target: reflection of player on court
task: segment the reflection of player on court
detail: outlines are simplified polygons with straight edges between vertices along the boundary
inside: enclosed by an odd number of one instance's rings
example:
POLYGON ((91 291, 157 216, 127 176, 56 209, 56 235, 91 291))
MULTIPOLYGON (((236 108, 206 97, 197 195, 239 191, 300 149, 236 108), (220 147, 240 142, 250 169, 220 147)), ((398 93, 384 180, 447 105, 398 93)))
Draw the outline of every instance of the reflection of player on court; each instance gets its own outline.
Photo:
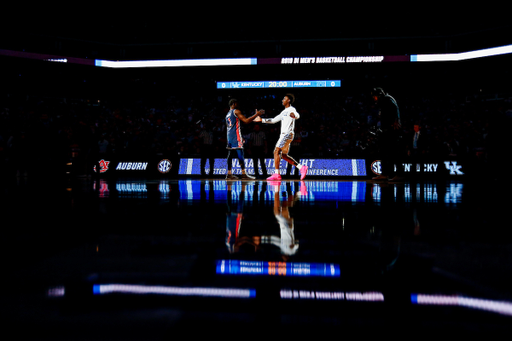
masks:
POLYGON ((295 240, 294 229, 294 220, 290 214, 289 208, 294 206, 294 204, 298 197, 293 195, 288 183, 286 194, 287 196, 285 201, 281 201, 280 196, 280 188, 281 182, 277 181, 271 181, 270 184, 274 186, 274 214, 280 226, 280 239, 275 236, 270 236, 268 241, 263 238, 262 242, 268 242, 275 245, 279 245, 284 260, 288 260, 290 256, 294 255, 297 251, 299 246, 297 241, 295 240))
MULTIPOLYGON (((394 268, 399 258, 401 247, 402 234, 406 227, 411 227, 410 217, 411 217, 409 210, 395 204, 398 202, 403 202, 404 191, 395 191, 397 187, 387 183, 376 183, 374 188, 380 188, 379 205, 372 207, 372 214, 370 216, 372 228, 378 231, 375 235, 379 236, 378 251, 378 255, 375 259, 375 264, 380 272, 383 273, 390 271, 394 268)), ((371 185, 367 188, 371 191, 371 185)))
POLYGON ((238 199, 234 204, 233 201, 232 182, 227 182, 227 202, 226 225, 226 245, 230 253, 236 252, 235 250, 238 248, 237 243, 239 236, 240 229, 242 224, 243 216, 243 210, 245 198, 245 193, 246 185, 243 181, 241 185, 241 190, 238 199))
POLYGON ((259 117, 253 121, 257 122, 261 122, 269 124, 274 124, 281 121, 281 134, 274 151, 275 173, 267 180, 281 180, 280 168, 281 157, 293 166, 297 167, 301 175, 301 181, 306 177, 308 167, 304 165, 301 165, 288 154, 289 153, 290 145, 293 140, 294 136, 295 120, 299 118, 300 116, 295 108, 291 105, 295 99, 292 94, 286 94, 282 101, 282 103, 285 108, 279 115, 271 119, 262 119, 259 117))
POLYGON ((251 252, 257 252, 260 250, 262 237, 259 235, 242 235, 241 230, 242 224, 244 217, 244 207, 247 183, 246 182, 236 183, 240 185, 240 193, 233 192, 233 182, 227 182, 227 207, 228 209, 226 217, 226 240, 225 242, 228 249, 229 253, 235 253, 247 251, 251 252), (239 199, 233 199, 237 197, 239 199))
POLYGON ((294 220, 290 213, 289 208, 293 207, 294 203, 301 195, 305 195, 307 191, 304 182, 302 182, 300 191, 293 195, 290 185, 287 186, 286 197, 286 201, 281 201, 280 196, 280 188, 281 182, 270 181, 268 185, 273 186, 274 192, 274 200, 273 211, 280 228, 280 235, 274 235, 262 234, 252 235, 242 234, 241 229, 243 217, 243 211, 246 188, 246 184, 242 183, 240 192, 238 195, 238 202, 232 202, 233 195, 231 183, 228 183, 228 191, 227 195, 228 205, 227 224, 226 245, 230 253, 235 253, 243 251, 257 252, 266 246, 278 247, 283 260, 287 260, 297 252, 299 246, 294 234, 294 220))
POLYGON ((227 147, 228 151, 227 164, 227 174, 226 179, 231 180, 235 180, 239 178, 232 174, 232 161, 234 157, 238 158, 242 172, 241 179, 254 179, 254 177, 247 175, 245 169, 245 162, 243 146, 244 142, 241 131, 241 126, 240 122, 247 124, 251 122, 264 113, 263 110, 258 111, 252 116, 248 118, 245 117, 238 108, 238 101, 232 98, 229 102, 230 109, 225 118, 227 129, 227 147))

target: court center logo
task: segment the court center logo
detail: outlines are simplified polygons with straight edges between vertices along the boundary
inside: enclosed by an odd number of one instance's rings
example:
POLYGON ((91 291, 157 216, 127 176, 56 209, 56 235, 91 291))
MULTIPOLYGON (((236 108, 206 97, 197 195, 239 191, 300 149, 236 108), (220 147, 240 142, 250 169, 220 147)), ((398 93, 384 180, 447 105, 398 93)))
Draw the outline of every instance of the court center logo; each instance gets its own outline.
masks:
POLYGON ((381 161, 379 160, 375 160, 371 165, 371 170, 374 174, 379 175, 383 174, 382 173, 381 166, 381 161))
POLYGON ((158 164, 158 171, 163 174, 167 173, 171 170, 172 166, 172 163, 167 159, 162 159, 158 164))

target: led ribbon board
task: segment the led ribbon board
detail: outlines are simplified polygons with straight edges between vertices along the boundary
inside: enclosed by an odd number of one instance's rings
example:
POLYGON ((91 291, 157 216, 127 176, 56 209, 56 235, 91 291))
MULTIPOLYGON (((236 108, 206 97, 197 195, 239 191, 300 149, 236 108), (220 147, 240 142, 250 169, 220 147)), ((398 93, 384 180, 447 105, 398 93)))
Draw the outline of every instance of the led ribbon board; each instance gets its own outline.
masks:
POLYGON ((97 172, 97 165, 98 167, 101 174, 133 175, 136 174, 147 174, 151 173, 158 174, 169 174, 172 168, 172 164, 170 160, 166 158, 151 158, 149 157, 144 159, 127 159, 119 160, 106 158, 97 161, 97 163, 94 167, 94 172, 97 172))
MULTIPOLYGON (((24 58, 71 64, 75 64, 94 65, 98 67, 119 68, 167 67, 214 66, 232 66, 278 64, 284 65, 287 64, 343 64, 366 63, 399 62, 433 62, 456 61, 510 54, 512 53, 512 45, 501 46, 457 53, 435 54, 421 54, 381 56, 352 56, 318 57, 302 57, 296 58, 292 57, 278 58, 221 58, 197 59, 153 60, 133 60, 117 61, 97 59, 78 58, 10 50, 0 49, 0 55, 12 57, 24 58)), ((324 87, 329 87, 332 81, 328 81, 324 87)), ((277 83, 275 87, 279 87, 279 82, 267 82, 270 83, 277 83)), ((220 84, 230 84, 230 82, 222 82, 220 84)), ((321 81, 304 81, 307 82, 323 82, 321 81)), ((250 83, 263 83, 261 82, 247 82, 250 83)), ((314 87, 312 84, 308 87, 314 87)))
POLYGON ((251 81, 243 82, 245 81, 231 82, 217 82, 217 89, 252 89, 261 88, 259 89, 268 88, 326 88, 341 87, 341 80, 305 80, 301 81, 295 80, 293 81, 251 81))
POLYGON ((504 46, 465 52, 458 53, 436 54, 432 54, 410 55, 410 62, 432 62, 455 61, 459 61, 487 57, 502 55, 512 53, 512 45, 508 45, 504 46))
POLYGON ((99 67, 120 68, 136 68, 159 67, 187 67, 210 66, 230 66, 253 65, 257 64, 257 58, 229 58, 227 59, 195 59, 173 60, 151 60, 119 61, 99 60, 95 60, 95 65, 99 67))
MULTIPOLYGON (((301 159, 299 163, 308 166, 308 176, 366 176, 366 160, 362 159, 301 159)), ((181 158, 179 167, 178 174, 183 175, 201 175, 201 159, 197 158, 181 158)), ((213 175, 225 175, 227 167, 227 159, 214 159, 214 166, 213 175)), ((245 159, 245 168, 247 173, 253 175, 255 174, 253 159, 245 159)), ((275 170, 274 159, 265 159, 267 171, 270 175, 275 170)), ((241 169, 239 161, 236 158, 233 162, 232 169, 233 174, 241 174, 241 169)), ((287 162, 281 159, 280 170, 282 175, 286 173, 287 162)), ((205 170, 209 172, 209 160, 206 160, 205 170)), ((295 175, 296 167, 291 167, 291 175, 295 175)), ((258 167, 259 171, 262 168, 258 167)))

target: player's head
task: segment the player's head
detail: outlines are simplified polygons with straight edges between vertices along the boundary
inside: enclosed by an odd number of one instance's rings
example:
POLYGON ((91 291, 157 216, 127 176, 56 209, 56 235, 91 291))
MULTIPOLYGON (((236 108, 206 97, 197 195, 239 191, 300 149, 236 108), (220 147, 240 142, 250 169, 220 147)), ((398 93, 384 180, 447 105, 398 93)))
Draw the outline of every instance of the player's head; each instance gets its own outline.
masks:
POLYGON ((382 88, 378 87, 376 87, 375 89, 374 87, 371 94, 374 100, 377 101, 378 99, 379 98, 387 94, 385 92, 382 88))
POLYGON ((284 103, 286 100, 289 105, 293 104, 295 100, 295 96, 293 94, 289 93, 287 93, 284 97, 283 101, 283 104, 287 104, 285 103, 284 103))
POLYGON ((238 100, 233 98, 234 99, 230 99, 229 103, 229 107, 236 106, 238 104, 238 100))

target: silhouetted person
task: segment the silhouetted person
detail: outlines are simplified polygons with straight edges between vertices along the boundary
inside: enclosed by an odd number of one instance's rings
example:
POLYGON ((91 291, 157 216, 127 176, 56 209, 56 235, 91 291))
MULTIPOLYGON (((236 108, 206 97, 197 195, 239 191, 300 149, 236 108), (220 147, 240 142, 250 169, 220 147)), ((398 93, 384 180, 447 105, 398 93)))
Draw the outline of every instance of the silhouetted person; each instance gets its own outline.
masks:
POLYGON ((372 96, 380 110, 379 114, 381 123, 380 132, 377 137, 381 155, 381 167, 382 171, 381 175, 373 178, 373 180, 384 180, 399 181, 403 179, 403 167, 401 158, 404 151, 401 144, 402 132, 400 113, 396 100, 381 88, 375 88, 372 92, 372 96), (396 163, 396 172, 393 168, 396 163))
POLYGON ((200 134, 200 139, 201 143, 200 147, 201 157, 201 175, 206 177, 206 172, 205 168, 207 159, 209 162, 209 176, 212 176, 214 171, 214 155, 213 132, 210 128, 210 123, 204 123, 204 127, 200 134))
POLYGON ((266 178, 268 177, 265 162, 265 157, 267 150, 267 143, 266 136, 265 132, 261 131, 260 125, 254 125, 254 131, 249 134, 250 146, 251 155, 254 165, 254 170, 256 177, 259 177, 258 164, 258 160, 262 171, 262 176, 266 178))

